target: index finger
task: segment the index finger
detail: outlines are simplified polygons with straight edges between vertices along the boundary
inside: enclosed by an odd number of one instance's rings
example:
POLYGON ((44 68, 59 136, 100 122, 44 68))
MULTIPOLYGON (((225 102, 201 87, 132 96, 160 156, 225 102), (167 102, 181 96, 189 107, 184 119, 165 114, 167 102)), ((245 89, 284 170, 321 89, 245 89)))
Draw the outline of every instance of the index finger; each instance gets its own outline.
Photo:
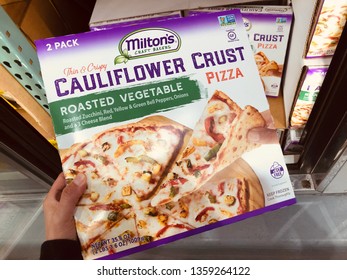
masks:
POLYGON ((51 188, 48 193, 47 196, 48 199, 54 199, 59 201, 60 195, 66 185, 64 173, 62 172, 61 172, 56 179, 52 185, 51 188))

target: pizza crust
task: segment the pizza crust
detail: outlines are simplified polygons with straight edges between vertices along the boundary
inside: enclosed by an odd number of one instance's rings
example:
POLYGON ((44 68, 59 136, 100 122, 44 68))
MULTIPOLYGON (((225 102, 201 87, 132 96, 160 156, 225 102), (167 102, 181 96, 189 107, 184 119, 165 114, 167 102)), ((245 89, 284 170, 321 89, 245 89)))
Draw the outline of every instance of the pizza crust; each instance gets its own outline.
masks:
POLYGON ((226 178, 243 178, 242 187, 240 191, 241 195, 246 199, 242 206, 247 212, 264 207, 265 205, 265 199, 263 189, 258 177, 248 163, 242 158, 239 158, 230 165, 217 173, 209 182, 209 184, 217 184, 226 178))
POLYGON ((218 154, 218 158, 215 162, 215 170, 219 171, 219 170, 223 169, 233 163, 236 159, 240 158, 242 154, 246 152, 254 149, 260 146, 260 144, 248 142, 247 137, 248 131, 252 129, 266 126, 266 122, 258 110, 248 104, 239 116, 234 126, 230 129, 228 137, 223 144, 218 154))
POLYGON ((59 153, 62 163, 64 163, 67 158, 74 154, 79 150, 80 150, 83 145, 85 145, 85 143, 74 143, 73 145, 68 148, 64 149, 59 149, 59 153))
POLYGON ((240 114, 242 110, 240 106, 235 102, 231 99, 230 98, 228 95, 223 92, 219 90, 216 90, 213 95, 212 99, 218 99, 222 100, 226 103, 228 104, 230 111, 236 113, 234 114, 238 115, 240 114))

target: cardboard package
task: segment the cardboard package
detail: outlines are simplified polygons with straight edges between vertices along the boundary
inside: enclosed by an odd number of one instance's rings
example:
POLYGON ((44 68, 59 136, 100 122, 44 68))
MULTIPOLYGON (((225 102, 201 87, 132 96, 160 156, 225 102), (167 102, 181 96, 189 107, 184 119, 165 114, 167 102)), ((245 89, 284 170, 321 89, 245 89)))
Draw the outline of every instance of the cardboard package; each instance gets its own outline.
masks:
MULTIPOLYGON (((76 226, 84 259, 111 259, 120 257, 255 216, 296 202, 290 179, 278 140, 263 139, 261 134, 253 139, 248 134, 273 126, 273 119, 265 117, 269 114, 269 107, 240 12, 235 10, 198 16, 161 21, 160 27, 148 23, 36 41, 44 81, 65 176, 68 181, 73 180, 80 172, 87 176, 88 188, 79 203, 75 214, 76 226)), ((277 139, 276 130, 271 130, 273 139, 277 139)))
POLYGON ((241 11, 250 42, 258 68, 258 72, 261 77, 264 89, 267 96, 276 97, 280 95, 281 84, 282 80, 285 61, 289 39, 293 15, 292 10, 290 6, 254 6, 249 6, 211 7, 213 8, 197 9, 191 10, 187 12, 188 16, 192 16, 203 13, 208 13, 239 8, 241 11))
POLYGON ((290 126, 296 128, 303 128, 306 124, 308 120, 316 100, 325 77, 328 70, 328 66, 304 66, 302 72, 298 87, 298 90, 294 99, 290 122, 290 126))
POLYGON ((333 56, 338 43, 342 32, 346 23, 347 17, 347 1, 345 0, 333 1, 335 0, 318 0, 317 3, 315 17, 313 18, 307 42, 306 51, 306 58, 322 57, 327 56, 333 56))

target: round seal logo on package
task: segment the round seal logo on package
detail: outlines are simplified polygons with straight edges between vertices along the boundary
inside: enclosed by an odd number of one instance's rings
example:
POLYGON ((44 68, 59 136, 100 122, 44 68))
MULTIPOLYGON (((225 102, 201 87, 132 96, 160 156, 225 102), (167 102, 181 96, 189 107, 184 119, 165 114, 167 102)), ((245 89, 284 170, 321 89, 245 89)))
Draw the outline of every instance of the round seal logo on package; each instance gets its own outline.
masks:
POLYGON ((270 173, 272 177, 276 179, 280 179, 284 174, 284 170, 283 166, 281 166, 278 162, 274 162, 272 166, 270 168, 270 173))

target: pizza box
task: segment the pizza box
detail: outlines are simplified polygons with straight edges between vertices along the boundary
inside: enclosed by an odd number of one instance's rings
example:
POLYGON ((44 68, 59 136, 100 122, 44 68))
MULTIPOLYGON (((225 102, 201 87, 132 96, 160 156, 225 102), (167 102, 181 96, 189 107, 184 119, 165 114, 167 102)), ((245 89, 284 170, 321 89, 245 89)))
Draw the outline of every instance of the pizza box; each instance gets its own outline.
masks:
POLYGON ((138 24, 141 23, 141 24, 146 23, 153 23, 158 21, 167 20, 174 18, 179 18, 182 16, 181 11, 172 11, 172 12, 149 14, 137 16, 126 18, 113 19, 105 21, 103 20, 99 22, 89 23, 89 27, 91 31, 97 31, 106 29, 119 27, 138 24))
POLYGON ((212 1, 208 0, 177 0, 173 1, 151 0, 144 1, 132 0, 128 0, 120 4, 119 2, 111 0, 97 0, 94 7, 89 23, 90 28, 94 31, 94 27, 111 23, 133 21, 131 20, 147 19, 153 17, 165 17, 166 14, 175 13, 190 9, 195 9, 203 7, 217 6, 233 4, 240 4, 252 2, 261 2, 261 0, 255 0, 251 1, 247 0, 216 0, 212 1))
POLYGON ((266 98, 239 10, 234 10, 160 22, 160 26, 153 24, 143 24, 40 40, 36 42, 42 73, 66 180, 70 182, 79 172, 87 175, 88 187, 78 204, 75 215, 76 225, 84 259, 114 259, 232 223, 296 203, 294 193, 266 98))
POLYGON ((293 104, 290 121, 290 127, 295 128, 304 128, 308 120, 326 75, 328 70, 328 66, 307 66, 305 65, 302 70, 301 77, 299 81, 298 88, 293 104))
POLYGON ((281 90, 279 96, 275 98, 269 97, 267 97, 268 103, 269 101, 270 111, 272 116, 274 120, 275 126, 278 130, 282 130, 287 128, 285 113, 284 108, 284 98, 283 93, 281 90))
POLYGON ((316 11, 311 23, 311 26, 307 41, 305 52, 306 58, 313 58, 318 57, 333 56, 343 30, 347 20, 346 16, 347 10, 347 1, 345 0, 336 1, 332 0, 317 0, 316 7, 316 11))
POLYGON ((236 8, 239 8, 241 11, 250 42, 265 91, 266 95, 270 97, 279 97, 283 74, 286 55, 290 34, 293 16, 292 8, 289 6, 263 6, 259 5, 239 6, 216 7, 197 9, 187 11, 187 16, 194 16, 199 14, 206 13, 225 11, 236 8))
POLYGON ((285 141, 283 150, 285 155, 292 154, 299 154, 302 152, 303 146, 300 142, 303 131, 303 128, 291 128, 286 131, 285 141))

